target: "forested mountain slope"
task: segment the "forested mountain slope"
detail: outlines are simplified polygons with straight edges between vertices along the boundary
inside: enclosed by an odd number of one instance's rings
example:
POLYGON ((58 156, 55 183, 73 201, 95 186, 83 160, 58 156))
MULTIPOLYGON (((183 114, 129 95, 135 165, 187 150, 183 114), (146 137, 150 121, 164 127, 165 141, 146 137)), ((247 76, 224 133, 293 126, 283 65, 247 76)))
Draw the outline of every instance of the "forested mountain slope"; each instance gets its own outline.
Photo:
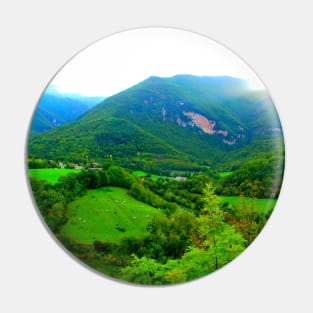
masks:
POLYGON ((151 77, 132 87, 106 99, 101 103, 84 114, 77 120, 69 124, 50 130, 29 141, 29 154, 41 158, 85 162, 90 159, 100 161, 109 157, 126 167, 151 169, 158 168, 193 170, 200 165, 219 166, 225 165, 230 166, 234 162, 242 163, 250 159, 283 150, 282 129, 274 106, 266 91, 252 91, 245 80, 229 77, 201 77, 189 75, 179 75, 169 78, 151 77))

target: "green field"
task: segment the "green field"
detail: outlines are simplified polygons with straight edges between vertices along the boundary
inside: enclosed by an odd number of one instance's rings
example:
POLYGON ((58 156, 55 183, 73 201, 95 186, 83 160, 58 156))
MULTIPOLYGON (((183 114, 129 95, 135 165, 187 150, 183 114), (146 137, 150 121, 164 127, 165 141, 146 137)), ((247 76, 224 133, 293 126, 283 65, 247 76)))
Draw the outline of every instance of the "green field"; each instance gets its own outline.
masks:
POLYGON ((173 179, 172 177, 162 176, 161 176, 154 174, 149 174, 143 171, 137 170, 132 172, 135 176, 140 177, 147 177, 147 175, 150 179, 155 181, 159 179, 160 178, 166 178, 173 179))
POLYGON ((218 173, 220 174, 218 175, 222 178, 230 175, 234 172, 227 171, 225 172, 218 173))
MULTIPOLYGON (((251 207, 254 206, 254 208, 261 212, 266 213, 274 208, 276 204, 277 200, 278 199, 256 199, 252 198, 246 197, 244 199, 247 207, 251 207)), ((222 202, 226 204, 226 202, 235 206, 240 206, 240 201, 241 201, 239 196, 230 196, 226 197, 222 197, 222 202)))
POLYGON ((46 168, 42 169, 30 169, 28 170, 29 176, 35 177, 39 180, 46 180, 51 183, 54 184, 58 181, 59 177, 64 176, 70 173, 77 173, 81 172, 79 170, 71 169, 50 168, 49 168, 46 168))
POLYGON ((133 171, 133 173, 134 175, 139 177, 143 177, 147 176, 147 173, 143 171, 137 170, 138 171, 133 171))
POLYGON ((126 236, 142 236, 149 221, 155 216, 162 216, 161 211, 137 200, 127 194, 127 190, 117 187, 106 187, 93 190, 88 190, 87 194, 69 204, 69 220, 61 229, 60 234, 73 239, 79 242, 91 243, 97 240, 108 240, 114 242, 118 242, 121 237, 126 236))

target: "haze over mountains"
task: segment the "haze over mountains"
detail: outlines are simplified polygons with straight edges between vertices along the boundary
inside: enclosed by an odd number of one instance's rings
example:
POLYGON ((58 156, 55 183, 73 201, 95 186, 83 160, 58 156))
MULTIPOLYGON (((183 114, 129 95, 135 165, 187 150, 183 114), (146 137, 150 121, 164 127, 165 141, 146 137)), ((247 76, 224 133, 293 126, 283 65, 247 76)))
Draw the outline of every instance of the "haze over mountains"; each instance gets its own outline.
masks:
POLYGON ((70 93, 60 93, 53 85, 49 85, 40 99, 33 118, 30 133, 35 134, 40 133, 75 120, 84 113, 96 105, 103 101, 104 97, 90 97, 78 94, 70 93))
MULTIPOLYGON (((58 113, 60 117, 67 120, 79 117, 76 121, 50 130, 31 139, 29 143, 29 154, 38 157, 82 163, 89 160, 102 161, 109 156, 127 168, 144 168, 152 171, 158 168, 165 168, 191 170, 201 165, 213 165, 237 160, 243 161, 283 149, 282 131, 278 116, 270 97, 265 90, 251 90, 246 80, 226 76, 210 77, 203 77, 188 75, 178 75, 170 78, 151 77, 136 85, 108 98, 89 110, 87 102, 66 98, 71 113, 69 118, 58 113)), ((52 109, 59 98, 54 95, 41 100, 32 125, 38 125, 38 116, 42 109, 52 109)))

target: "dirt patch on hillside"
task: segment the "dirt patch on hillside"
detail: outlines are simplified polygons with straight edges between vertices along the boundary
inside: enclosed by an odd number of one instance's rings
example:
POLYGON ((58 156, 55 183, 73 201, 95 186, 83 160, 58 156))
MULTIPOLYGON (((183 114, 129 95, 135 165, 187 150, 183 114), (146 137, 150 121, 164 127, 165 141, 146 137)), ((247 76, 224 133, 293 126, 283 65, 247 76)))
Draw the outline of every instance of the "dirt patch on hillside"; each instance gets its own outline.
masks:
POLYGON ((210 134, 214 134, 216 131, 214 129, 216 122, 211 120, 209 120, 204 116, 200 114, 192 112, 183 112, 184 115, 190 117, 195 126, 199 127, 205 133, 210 134))

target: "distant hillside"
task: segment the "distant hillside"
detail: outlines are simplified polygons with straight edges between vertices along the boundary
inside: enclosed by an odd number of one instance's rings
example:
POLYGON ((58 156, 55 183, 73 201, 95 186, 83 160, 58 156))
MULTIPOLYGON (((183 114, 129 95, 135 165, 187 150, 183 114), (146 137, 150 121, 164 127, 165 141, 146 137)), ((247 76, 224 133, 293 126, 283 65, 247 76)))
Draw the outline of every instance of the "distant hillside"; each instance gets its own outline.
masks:
POLYGON ((53 86, 49 85, 41 97, 34 115, 30 130, 31 135, 40 133, 75 120, 87 111, 104 100, 104 97, 90 97, 77 94, 61 93, 53 86))
POLYGON ((156 171, 160 169, 177 169, 192 170, 202 165, 231 167, 234 162, 241 162, 273 152, 282 151, 283 143, 281 126, 274 106, 268 94, 264 91, 252 91, 245 80, 229 77, 201 77, 189 75, 180 75, 170 78, 151 77, 126 90, 106 99, 100 104, 87 112, 75 122, 51 130, 29 141, 29 153, 37 157, 84 162, 91 159, 100 161, 109 156, 125 167, 156 171))

